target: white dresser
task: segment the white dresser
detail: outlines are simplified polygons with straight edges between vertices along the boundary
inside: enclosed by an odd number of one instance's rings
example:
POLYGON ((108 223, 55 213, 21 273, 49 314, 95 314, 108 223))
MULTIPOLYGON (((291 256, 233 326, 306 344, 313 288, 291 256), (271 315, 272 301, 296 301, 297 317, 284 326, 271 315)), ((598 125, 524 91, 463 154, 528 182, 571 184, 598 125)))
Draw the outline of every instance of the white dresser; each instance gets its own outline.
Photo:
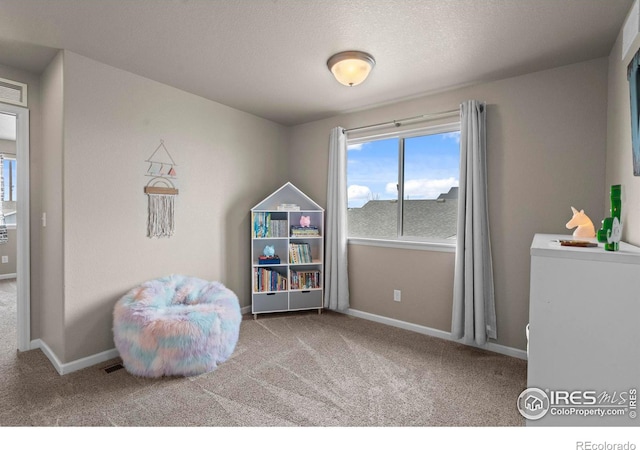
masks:
POLYGON ((540 388, 549 394, 552 409, 556 400, 564 413, 569 411, 565 406, 575 408, 573 413, 565 415, 547 413, 539 420, 527 420, 527 426, 640 426, 633 400, 628 398, 631 391, 640 389, 640 248, 622 242, 618 252, 606 252, 601 244, 594 248, 562 247, 557 240, 574 238, 567 235, 536 234, 531 245, 531 263, 529 329, 528 388, 540 388), (600 406, 605 416, 586 416, 595 410, 593 406, 600 406), (569 400, 564 399, 564 391, 582 391, 569 400), (627 411, 614 416, 612 410, 623 410, 627 411), (594 405, 594 395, 598 402, 594 405))

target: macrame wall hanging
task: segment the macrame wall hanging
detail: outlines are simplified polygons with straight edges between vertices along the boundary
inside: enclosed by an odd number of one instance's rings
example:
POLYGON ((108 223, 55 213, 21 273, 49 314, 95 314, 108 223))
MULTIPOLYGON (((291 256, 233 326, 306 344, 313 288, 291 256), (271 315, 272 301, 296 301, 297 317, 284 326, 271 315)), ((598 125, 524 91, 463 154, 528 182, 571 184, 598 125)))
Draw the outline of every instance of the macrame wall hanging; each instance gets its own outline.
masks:
POLYGON ((8 236, 3 209, 4 195, 4 169, 3 165, 4 161, 4 156, 0 153, 0 244, 4 244, 8 242, 8 236))
POLYGON ((144 191, 148 196, 148 223, 147 236, 151 238, 156 237, 169 237, 174 234, 175 222, 174 220, 175 198, 178 194, 178 190, 175 186, 172 180, 176 179, 176 164, 165 145, 162 139, 160 144, 147 160, 149 166, 145 175, 152 178, 145 187, 144 191))

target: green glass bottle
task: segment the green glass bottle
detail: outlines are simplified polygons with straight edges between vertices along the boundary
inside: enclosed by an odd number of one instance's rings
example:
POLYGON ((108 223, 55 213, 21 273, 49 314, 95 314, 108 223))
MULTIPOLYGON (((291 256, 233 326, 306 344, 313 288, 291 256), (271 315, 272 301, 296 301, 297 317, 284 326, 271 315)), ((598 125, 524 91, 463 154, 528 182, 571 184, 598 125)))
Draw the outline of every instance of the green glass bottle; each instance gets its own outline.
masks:
POLYGON ((609 243, 607 238, 610 236, 614 229, 615 219, 617 219, 618 226, 621 225, 621 185, 612 185, 610 191, 610 202, 611 206, 610 211, 610 217, 604 219, 602 229, 597 231, 598 242, 604 242, 604 248, 608 251, 619 251, 619 242, 613 242, 609 243))

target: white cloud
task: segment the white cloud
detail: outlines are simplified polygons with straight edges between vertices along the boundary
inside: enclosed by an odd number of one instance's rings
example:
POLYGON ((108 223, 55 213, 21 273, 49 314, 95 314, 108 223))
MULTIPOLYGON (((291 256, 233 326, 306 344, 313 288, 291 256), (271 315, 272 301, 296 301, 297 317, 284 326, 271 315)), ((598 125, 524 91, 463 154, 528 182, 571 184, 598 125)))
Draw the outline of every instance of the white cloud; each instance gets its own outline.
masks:
POLYGON ((374 197, 369 187, 360 185, 350 185, 348 188, 348 208, 357 208, 361 207, 374 197))
POLYGON ((347 150, 350 151, 352 150, 357 151, 361 150, 365 143, 358 143, 354 144, 348 145, 347 150))
MULTIPOLYGON (((441 193, 445 193, 449 191, 451 187, 458 186, 458 180, 453 177, 450 177, 445 179, 417 179, 405 181, 404 188, 404 198, 415 199, 436 199, 441 193)), ((386 184, 386 192, 391 193, 397 193, 396 183, 391 182, 386 184)))
POLYGON ((370 188, 366 186, 354 185, 350 185, 348 188, 348 201, 357 200, 367 200, 371 198, 372 194, 370 188))
POLYGON ((458 143, 460 143, 460 132, 458 131, 453 132, 443 133, 442 136, 445 139, 453 139, 458 143))

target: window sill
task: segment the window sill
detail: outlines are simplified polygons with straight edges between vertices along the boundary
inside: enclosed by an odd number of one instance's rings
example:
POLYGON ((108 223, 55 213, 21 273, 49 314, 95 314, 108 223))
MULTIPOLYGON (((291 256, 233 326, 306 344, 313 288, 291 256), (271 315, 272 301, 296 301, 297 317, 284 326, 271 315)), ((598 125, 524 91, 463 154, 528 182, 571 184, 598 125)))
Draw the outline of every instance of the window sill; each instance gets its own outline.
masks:
POLYGON ((359 238, 348 238, 346 242, 350 245, 361 245, 381 247, 395 248, 415 250, 432 251, 440 252, 455 253, 456 249, 456 241, 452 242, 416 241, 389 240, 383 239, 359 238))

